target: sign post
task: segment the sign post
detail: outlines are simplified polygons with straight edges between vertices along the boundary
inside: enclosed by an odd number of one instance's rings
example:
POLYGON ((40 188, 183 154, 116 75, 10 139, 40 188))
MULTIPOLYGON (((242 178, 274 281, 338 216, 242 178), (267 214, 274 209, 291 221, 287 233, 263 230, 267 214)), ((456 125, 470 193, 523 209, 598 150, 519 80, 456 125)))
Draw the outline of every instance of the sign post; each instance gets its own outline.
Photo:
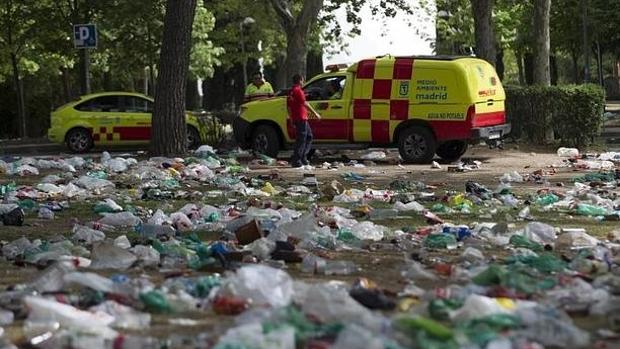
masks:
POLYGON ((81 59, 81 91, 82 95, 90 93, 90 81, 89 66, 90 64, 89 49, 93 49, 97 47, 97 32, 95 24, 77 24, 73 26, 73 35, 75 48, 81 50, 80 61, 81 59))

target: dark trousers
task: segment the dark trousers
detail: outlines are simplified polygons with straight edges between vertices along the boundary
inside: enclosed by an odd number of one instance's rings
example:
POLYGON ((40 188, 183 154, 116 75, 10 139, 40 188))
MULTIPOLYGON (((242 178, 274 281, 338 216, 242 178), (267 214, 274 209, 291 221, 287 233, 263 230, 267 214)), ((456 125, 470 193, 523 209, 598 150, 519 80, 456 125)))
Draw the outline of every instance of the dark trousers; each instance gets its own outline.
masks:
POLYGON ((294 146, 293 154, 291 160, 291 164, 294 166, 298 166, 307 163, 307 156, 310 150, 313 137, 312 131, 309 124, 307 120, 299 120, 293 122, 296 130, 296 138, 294 146))

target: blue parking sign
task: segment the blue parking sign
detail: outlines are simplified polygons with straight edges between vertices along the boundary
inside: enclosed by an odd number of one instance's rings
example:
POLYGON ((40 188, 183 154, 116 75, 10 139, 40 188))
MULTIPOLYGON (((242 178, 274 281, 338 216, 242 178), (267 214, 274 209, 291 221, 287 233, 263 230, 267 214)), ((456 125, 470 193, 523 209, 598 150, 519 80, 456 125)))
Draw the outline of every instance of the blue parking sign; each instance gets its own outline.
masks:
POLYGON ((73 26, 74 38, 74 47, 80 49, 97 48, 97 33, 95 24, 77 24, 73 26))

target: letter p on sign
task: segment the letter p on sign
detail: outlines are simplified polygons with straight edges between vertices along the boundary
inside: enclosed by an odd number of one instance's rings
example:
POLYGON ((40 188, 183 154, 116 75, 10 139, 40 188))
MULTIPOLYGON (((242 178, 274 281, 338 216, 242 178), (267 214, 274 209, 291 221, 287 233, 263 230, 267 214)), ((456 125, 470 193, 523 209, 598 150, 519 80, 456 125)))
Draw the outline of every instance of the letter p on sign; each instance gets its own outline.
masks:
POLYGON ((74 26, 73 30, 74 38, 74 44, 75 48, 81 49, 96 48, 97 44, 97 35, 96 26, 93 24, 79 24, 74 26))

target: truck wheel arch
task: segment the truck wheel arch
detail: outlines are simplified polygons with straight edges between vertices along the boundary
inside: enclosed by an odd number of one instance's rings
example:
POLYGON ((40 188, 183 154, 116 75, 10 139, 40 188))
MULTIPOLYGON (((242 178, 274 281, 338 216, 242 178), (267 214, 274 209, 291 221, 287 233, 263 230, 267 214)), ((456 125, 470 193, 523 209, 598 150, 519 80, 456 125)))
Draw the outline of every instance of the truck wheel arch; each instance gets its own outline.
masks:
POLYGON ((396 128, 393 135, 393 143, 398 145, 398 139, 401 132, 408 128, 413 126, 422 127, 429 129, 435 138, 437 137, 432 127, 428 121, 419 119, 410 119, 412 120, 407 120, 400 123, 396 128))

